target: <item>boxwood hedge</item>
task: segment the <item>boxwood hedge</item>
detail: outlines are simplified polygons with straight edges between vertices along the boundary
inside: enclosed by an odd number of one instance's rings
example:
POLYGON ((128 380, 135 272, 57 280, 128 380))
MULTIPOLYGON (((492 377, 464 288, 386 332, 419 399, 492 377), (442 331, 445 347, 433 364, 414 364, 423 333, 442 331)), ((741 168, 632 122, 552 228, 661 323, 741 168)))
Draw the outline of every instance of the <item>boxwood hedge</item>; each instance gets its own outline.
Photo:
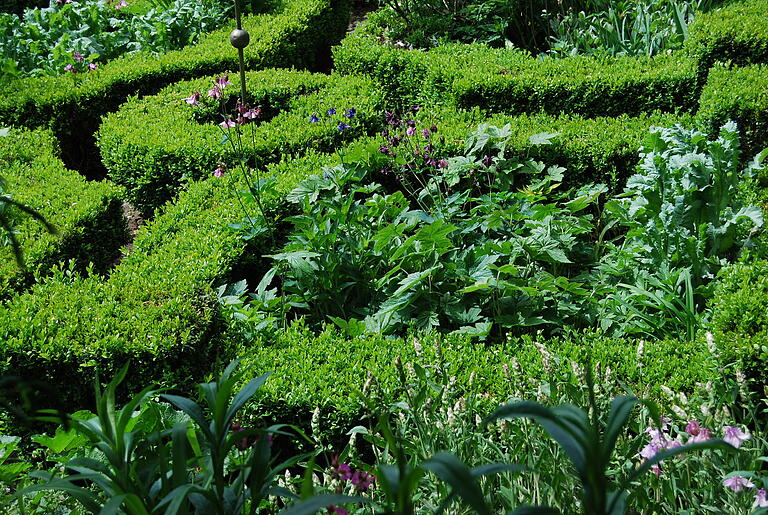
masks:
MULTIPOLYGON (((98 134, 98 145, 110 178, 125 187, 132 202, 147 214, 171 197, 181 184, 210 175, 220 162, 233 167, 238 157, 232 146, 222 142, 225 132, 217 125, 224 117, 218 112, 219 102, 202 100, 198 108, 189 105, 181 99, 197 91, 204 93, 214 84, 211 77, 173 84, 154 96, 130 100, 118 111, 105 118, 98 134)), ((329 150, 339 143, 372 131, 379 125, 381 96, 370 79, 362 77, 333 77, 294 71, 268 70, 247 74, 250 105, 262 105, 265 122, 242 126, 244 150, 252 166, 259 167, 286 154, 301 153, 310 148, 329 150), (324 122, 330 119, 325 113, 332 106, 339 110, 334 124, 324 122), (352 122, 343 116, 343 111, 353 107, 358 110, 352 122), (348 121, 352 128, 342 131, 337 130, 339 120, 348 121), (319 115, 321 123, 309 123, 313 112, 319 115)), ((230 76, 233 86, 224 89, 225 99, 233 110, 239 91, 239 79, 230 76)))
POLYGON ((0 246, 0 298, 7 298, 14 292, 30 285, 34 277, 44 276, 58 261, 73 260, 75 269, 83 272, 91 262, 95 272, 103 273, 107 271, 118 254, 120 247, 127 239, 127 230, 122 210, 121 191, 108 182, 88 182, 77 173, 66 169, 57 156, 57 144, 49 130, 12 129, 6 137, 0 137, 0 160, 4 165, 3 173, 13 199, 35 209, 57 228, 58 235, 50 235, 42 225, 29 216, 18 216, 14 228, 25 258, 26 270, 21 270, 14 260, 10 246, 0 246))
MULTIPOLYGON (((33 78, 14 81, 0 91, 0 123, 21 126, 51 126, 59 139, 80 139, 95 132, 101 115, 114 110, 130 95, 142 95, 156 92, 164 86, 180 80, 237 68, 237 53, 227 42, 229 33, 233 27, 232 23, 203 37, 198 44, 158 56, 143 54, 136 54, 116 59, 88 74, 33 78)), ((251 43, 245 50, 246 66, 250 69, 269 67, 311 67, 317 65, 331 44, 339 41, 345 32, 349 18, 350 0, 284 0, 276 12, 245 17, 242 25, 251 33, 251 43)))
POLYGON ((768 146, 768 65, 754 65, 741 68, 732 68, 724 66, 717 66, 711 69, 701 96, 701 105, 697 116, 705 127, 712 132, 729 120, 737 120, 742 137, 742 148, 746 158, 750 158, 768 146))
POLYGON ((393 105, 424 104, 445 104, 464 109, 476 106, 494 111, 517 113, 542 111, 553 114, 566 113, 595 116, 635 115, 656 110, 672 112, 694 110, 699 93, 695 61, 683 55, 661 56, 650 58, 633 58, 625 57, 598 59, 583 57, 537 60, 518 50, 492 49, 479 45, 465 45, 451 44, 424 51, 407 50, 383 45, 378 41, 373 28, 346 38, 340 47, 334 48, 334 63, 341 73, 363 73, 371 76, 381 83, 393 105))

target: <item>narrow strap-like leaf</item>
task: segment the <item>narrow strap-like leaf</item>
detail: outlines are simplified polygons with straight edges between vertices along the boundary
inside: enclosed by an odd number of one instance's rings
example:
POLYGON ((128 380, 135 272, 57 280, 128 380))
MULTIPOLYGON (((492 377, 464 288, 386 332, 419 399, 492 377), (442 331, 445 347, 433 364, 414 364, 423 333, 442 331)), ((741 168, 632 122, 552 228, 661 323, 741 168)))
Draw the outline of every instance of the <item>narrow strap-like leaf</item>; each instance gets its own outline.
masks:
POLYGON ((467 466, 458 459, 455 455, 445 452, 441 452, 434 455, 420 464, 420 467, 434 473, 442 480, 450 485, 455 493, 477 513, 481 515, 490 515, 491 511, 488 507, 483 496, 482 491, 467 466))

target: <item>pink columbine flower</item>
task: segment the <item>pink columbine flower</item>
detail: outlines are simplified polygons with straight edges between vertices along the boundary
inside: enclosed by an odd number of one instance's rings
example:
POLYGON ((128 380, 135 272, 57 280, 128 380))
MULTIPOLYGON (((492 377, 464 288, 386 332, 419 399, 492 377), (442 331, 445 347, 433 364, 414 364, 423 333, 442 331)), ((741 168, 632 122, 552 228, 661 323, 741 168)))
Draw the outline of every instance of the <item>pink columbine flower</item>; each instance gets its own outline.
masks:
POLYGON ((216 177, 223 177, 226 170, 224 166, 225 165, 220 165, 219 167, 214 170, 213 175, 216 177))
POLYGON ((72 55, 73 55, 73 57, 77 62, 81 62, 85 59, 84 58, 80 53, 75 50, 72 55))
POLYGON ((687 425, 686 426, 685 431, 691 436, 697 436, 699 433, 700 429, 700 425, 698 421, 689 421, 687 425))
POLYGON ((768 496, 765 488, 760 488, 757 492, 755 496, 755 501, 752 507, 755 508, 761 508, 768 507, 768 496))
POLYGON ((220 99, 222 96, 221 90, 217 87, 215 85, 215 87, 208 91, 208 97, 216 99, 220 99))
POLYGON ((237 124, 235 120, 229 119, 225 119, 224 121, 219 124, 222 128, 227 129, 236 127, 237 124))
POLYGON ((243 117, 247 118, 251 120, 255 119, 260 116, 261 112, 261 109, 257 107, 258 108, 250 109, 244 113, 243 112, 243 117))
POLYGON ((232 83, 228 81, 228 74, 224 74, 221 76, 217 76, 214 81, 217 87, 221 89, 223 89, 227 86, 232 84, 232 83))
POLYGON ((736 475, 726 479, 722 482, 723 486, 728 488, 735 492, 740 492, 747 488, 754 488, 755 486, 750 480, 741 476, 736 475))
POLYGON ((195 106, 199 106, 200 94, 199 92, 195 92, 190 95, 190 96, 183 99, 184 101, 190 105, 195 106))
POLYGON ((440 159, 438 162, 438 168, 447 168, 449 165, 448 161, 445 159, 440 159))
POLYGON ((76 73, 75 67, 71 64, 67 64, 64 68, 64 70, 69 72, 76 73))
POLYGON ((120 1, 115 7, 115 9, 121 9, 129 6, 125 0, 120 0, 120 1))
POLYGON ((91 71, 93 71, 97 69, 98 68, 98 64, 93 62, 90 62, 88 65, 88 69, 91 71))
POLYGON ((723 440, 737 448, 739 448, 743 442, 750 439, 750 435, 741 431, 741 429, 735 426, 724 426, 724 436, 723 440))

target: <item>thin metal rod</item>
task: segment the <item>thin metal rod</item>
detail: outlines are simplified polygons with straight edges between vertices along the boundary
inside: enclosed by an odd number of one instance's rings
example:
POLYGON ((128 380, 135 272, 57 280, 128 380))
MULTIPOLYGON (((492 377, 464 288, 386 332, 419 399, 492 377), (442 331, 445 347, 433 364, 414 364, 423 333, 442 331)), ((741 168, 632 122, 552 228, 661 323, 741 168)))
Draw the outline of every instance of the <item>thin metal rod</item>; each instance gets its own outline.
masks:
MULTIPOLYGON (((240 104, 245 106, 246 92, 245 65, 244 62, 244 49, 239 47, 238 52, 240 81, 241 85, 240 104)), ((236 23, 237 30, 242 30, 241 15, 239 3, 239 0, 234 0, 236 23)))

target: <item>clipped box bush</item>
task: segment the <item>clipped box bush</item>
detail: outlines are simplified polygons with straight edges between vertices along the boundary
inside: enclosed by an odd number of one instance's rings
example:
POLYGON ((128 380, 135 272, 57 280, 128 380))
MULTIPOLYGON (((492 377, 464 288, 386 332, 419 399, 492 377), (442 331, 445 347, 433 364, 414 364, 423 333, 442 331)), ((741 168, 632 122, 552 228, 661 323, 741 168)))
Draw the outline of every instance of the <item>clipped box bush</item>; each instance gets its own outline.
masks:
MULTIPOLYGON (((228 42, 228 34, 234 27, 233 21, 226 26, 203 37, 198 44, 161 55, 136 54, 115 59, 93 72, 79 76, 42 77, 19 80, 0 90, 0 123, 21 126, 50 126, 61 140, 73 135, 83 136, 94 133, 103 114, 114 110, 131 95, 142 95, 154 93, 166 85, 184 79, 237 69, 237 53, 228 42)), ((250 32, 251 42, 245 51, 246 66, 250 69, 269 67, 311 67, 317 65, 331 44, 340 40, 346 30, 349 17, 350 0, 287 0, 276 4, 280 8, 273 13, 249 16, 244 19, 243 26, 250 32)))
POLYGON ((741 68, 731 68, 723 66, 714 67, 710 72, 701 96, 701 104, 697 116, 705 127, 712 132, 729 120, 735 120, 738 124, 742 138, 742 146, 744 157, 748 159, 768 146, 768 65, 755 65, 741 68))
MULTIPOLYGON (((218 125, 224 118, 219 111, 219 101, 204 98, 213 84, 213 77, 173 84, 156 95, 129 101, 118 111, 106 117, 98 133, 98 145, 110 178, 125 187, 132 202, 147 214, 172 197, 181 184, 210 175, 221 162, 232 168, 236 161, 232 145, 221 143, 226 132, 218 125), (182 98, 201 91, 203 98, 197 108, 188 104, 182 98)), ((248 74, 246 79, 250 106, 262 106, 263 121, 242 126, 244 149, 252 165, 260 167, 287 154, 300 154, 311 148, 330 150, 340 143, 370 131, 378 125, 381 97, 371 80, 363 77, 342 77, 281 70, 267 70, 248 74), (328 118, 325 113, 331 106, 339 110, 335 120, 346 120, 353 128, 339 132, 336 124, 310 123, 310 116, 316 112, 322 121, 328 118), (353 107, 358 110, 353 122, 343 117, 343 111, 353 107)), ((230 76, 233 85, 223 90, 224 99, 233 111, 240 92, 239 79, 230 76)))
POLYGON ((359 421, 363 413, 362 404, 356 394, 362 390, 370 372, 374 380, 369 392, 379 389, 393 393, 399 392, 398 373, 394 363, 399 356, 403 363, 417 363, 423 366, 443 365, 457 383, 477 395, 488 396, 489 410, 516 395, 522 384, 525 392, 535 391, 540 384, 572 373, 572 360, 583 366, 590 351, 593 365, 599 363, 603 371, 609 368, 614 379, 623 382, 638 395, 659 399, 662 385, 677 391, 691 391, 697 383, 703 383, 717 376, 717 364, 702 341, 688 343, 675 340, 645 342, 642 360, 638 361, 637 342, 633 340, 618 340, 590 335, 578 335, 541 342, 553 357, 546 360, 532 338, 523 338, 487 346, 457 335, 419 334, 418 339, 421 346, 420 356, 416 352, 412 337, 392 339, 377 335, 350 338, 329 327, 317 334, 299 323, 268 337, 259 338, 240 351, 247 377, 275 371, 261 391, 259 414, 306 427, 316 406, 322 409, 322 430, 335 436, 343 434, 359 421), (506 376, 505 364, 513 375, 506 376))
MULTIPOLYGON (((82 278, 59 272, 0 307, 0 372, 43 380, 58 387, 63 405, 74 408, 86 407, 92 398, 92 380, 97 370, 104 377, 111 377, 127 360, 133 363, 127 389, 135 392, 153 382, 183 387, 192 385, 217 365, 224 322, 220 316, 214 285, 227 280, 242 261, 253 260, 240 236, 227 225, 243 218, 235 193, 244 187, 236 174, 196 182, 152 221, 139 231, 131 254, 125 257, 105 281, 95 277, 82 278)), ((304 158, 272 165, 269 172, 277 175, 275 196, 265 199, 268 210, 279 207, 285 194, 300 180, 318 170, 330 158, 314 153, 304 158)), ((264 243, 252 242, 257 247, 264 243)))
POLYGON ((119 254, 120 246, 127 241, 127 229, 123 215, 119 189, 108 182, 88 182, 77 173, 66 169, 57 155, 55 138, 48 130, 12 129, 6 137, 0 137, 0 160, 4 165, 3 173, 13 199, 35 209, 57 228, 59 235, 50 235, 39 221, 25 215, 18 216, 14 228, 25 258, 26 270, 21 270, 17 265, 10 246, 0 246, 0 298, 7 298, 13 293, 30 285, 34 278, 46 275, 58 261, 74 260, 75 270, 84 271, 91 262, 95 272, 105 273, 119 254))
POLYGON ((479 45, 449 44, 425 51, 400 49, 380 44, 373 27, 343 40, 342 46, 334 48, 334 61, 340 73, 364 73, 376 79, 383 87, 391 104, 400 107, 411 104, 445 104, 464 109, 478 107, 490 110, 517 113, 542 111, 555 114, 564 113, 597 116, 635 115, 656 110, 667 111, 692 111, 696 106, 698 92, 695 61, 682 55, 636 58, 624 57, 599 59, 584 57, 537 60, 518 50, 492 49, 479 45))
POLYGON ((689 29, 689 36, 684 45, 686 52, 698 59, 700 69, 703 74, 717 61, 731 62, 736 65, 745 65, 759 63, 768 63, 768 25, 765 21, 765 14, 768 9, 768 0, 736 0, 712 11, 697 13, 694 21, 689 29))

